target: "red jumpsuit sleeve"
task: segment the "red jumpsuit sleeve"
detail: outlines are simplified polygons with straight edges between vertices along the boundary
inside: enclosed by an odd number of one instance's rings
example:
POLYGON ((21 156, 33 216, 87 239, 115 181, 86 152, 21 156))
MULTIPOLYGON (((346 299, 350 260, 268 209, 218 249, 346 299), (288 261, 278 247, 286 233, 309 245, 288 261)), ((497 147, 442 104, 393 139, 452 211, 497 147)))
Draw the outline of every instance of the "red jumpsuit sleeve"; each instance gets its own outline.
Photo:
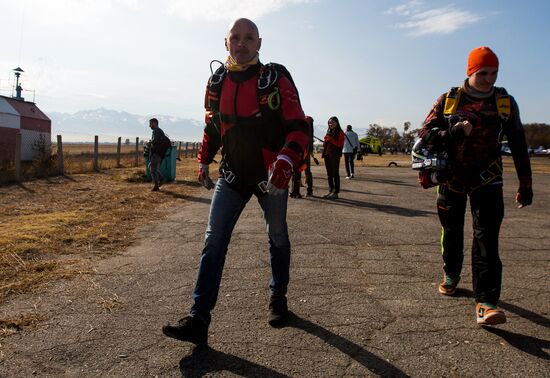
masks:
POLYGON ((283 76, 279 79, 278 83, 281 99, 281 111, 283 126, 286 132, 285 144, 278 154, 285 155, 291 159, 294 167, 297 168, 307 153, 308 137, 308 125, 305 119, 305 115, 302 109, 297 91, 288 78, 283 76))

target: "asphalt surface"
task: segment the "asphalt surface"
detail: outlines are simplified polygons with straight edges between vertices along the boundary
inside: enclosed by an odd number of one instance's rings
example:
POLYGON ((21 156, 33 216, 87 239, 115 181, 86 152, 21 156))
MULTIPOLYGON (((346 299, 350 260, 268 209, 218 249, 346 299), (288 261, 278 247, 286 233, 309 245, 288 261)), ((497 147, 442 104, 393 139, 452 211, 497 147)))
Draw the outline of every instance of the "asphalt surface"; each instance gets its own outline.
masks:
MULTIPOLYGON (((210 348, 200 348, 162 336, 161 327, 184 316, 192 303, 190 298, 200 254, 211 192, 200 190, 175 206, 169 218, 143 230, 136 245, 118 256, 97 262, 95 271, 85 272, 76 279, 55 283, 44 294, 20 298, 1 307, 4 314, 29 312, 49 314, 35 330, 26 330, 1 340, 3 357, 0 363, 0 377, 56 376, 159 377, 243 376, 248 377, 337 377, 398 376, 473 377, 485 376, 550 377, 549 217, 550 175, 534 175, 535 202, 532 206, 517 210, 513 199, 518 180, 511 173, 505 176, 506 213, 501 233, 501 256, 504 267, 502 303, 509 321, 501 326, 480 328, 475 321, 469 251, 471 243, 471 216, 467 214, 465 267, 456 297, 442 297, 436 290, 443 273, 439 242, 440 229, 435 209, 435 190, 421 190, 412 171, 406 168, 359 168, 355 180, 343 180, 339 201, 330 201, 319 198, 328 191, 323 167, 314 167, 315 198, 289 199, 288 221, 293 250, 288 300, 292 315, 287 327, 275 329, 267 324, 269 261, 265 228, 257 202, 252 198, 236 227, 228 254, 218 303, 214 312, 209 337, 210 348)), ((172 195, 168 184, 161 195, 172 195)))

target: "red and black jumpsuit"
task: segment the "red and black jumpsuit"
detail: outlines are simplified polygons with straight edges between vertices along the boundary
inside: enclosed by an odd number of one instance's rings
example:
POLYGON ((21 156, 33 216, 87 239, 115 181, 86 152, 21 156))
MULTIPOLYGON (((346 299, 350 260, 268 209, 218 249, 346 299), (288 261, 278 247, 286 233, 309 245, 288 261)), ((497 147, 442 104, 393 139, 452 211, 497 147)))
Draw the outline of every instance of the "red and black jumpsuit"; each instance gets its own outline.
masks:
POLYGON ((295 89, 287 77, 279 77, 276 85, 280 94, 280 109, 262 113, 258 97, 258 79, 263 64, 259 63, 241 72, 227 72, 223 80, 219 109, 220 114, 219 121, 210 122, 206 125, 198 158, 199 163, 210 164, 221 146, 222 159, 220 165, 220 175, 225 178, 233 188, 244 194, 252 193, 262 195, 261 187, 267 180, 269 166, 276 160, 278 154, 284 154, 292 160, 295 169, 302 160, 308 143, 308 126, 295 89))

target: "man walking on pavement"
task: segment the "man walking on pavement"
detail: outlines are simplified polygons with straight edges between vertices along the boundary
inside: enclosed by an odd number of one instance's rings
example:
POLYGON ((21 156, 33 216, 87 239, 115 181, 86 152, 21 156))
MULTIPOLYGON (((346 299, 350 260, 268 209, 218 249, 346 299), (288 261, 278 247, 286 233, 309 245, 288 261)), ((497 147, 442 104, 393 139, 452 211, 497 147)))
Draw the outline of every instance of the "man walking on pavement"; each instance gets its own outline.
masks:
POLYGON ((209 166, 220 147, 222 158, 220 165, 220 174, 214 189, 204 244, 192 297, 193 303, 189 314, 175 324, 163 326, 163 332, 166 336, 200 345, 207 344, 208 329, 217 299, 226 255, 232 232, 238 219, 250 198, 255 195, 262 210, 267 228, 272 278, 269 285, 271 293, 268 317, 269 325, 281 326, 288 317, 287 294, 291 249, 286 221, 288 194, 288 185, 291 175, 305 155, 308 141, 308 128, 295 86, 288 71, 281 65, 260 63, 258 54, 262 42, 256 25, 250 19, 240 18, 231 25, 225 40, 225 46, 229 54, 226 63, 210 77, 207 88, 206 101, 207 118, 199 158, 199 182, 209 190, 215 186, 209 176, 209 166))
POLYGON ((451 167, 440 171, 420 170, 419 181, 424 188, 438 185, 437 210, 442 228, 441 243, 445 274, 438 288, 442 295, 453 296, 460 281, 464 255, 464 221, 467 201, 469 197, 473 226, 472 261, 473 288, 476 305, 476 322, 480 325, 493 325, 506 323, 506 316, 503 310, 497 306, 500 298, 502 275, 502 263, 499 257, 499 233, 504 214, 503 191, 503 166, 500 148, 501 136, 506 135, 512 154, 519 182, 516 198, 520 208, 531 204, 533 199, 532 175, 523 126, 521 122, 517 102, 505 90, 494 85, 498 75, 499 61, 496 55, 490 48, 484 46, 473 49, 469 54, 467 66, 467 77, 461 87, 455 87, 437 99, 419 132, 420 139, 415 146, 413 157, 419 157, 430 149, 441 148, 448 156, 449 164, 437 164, 451 167))

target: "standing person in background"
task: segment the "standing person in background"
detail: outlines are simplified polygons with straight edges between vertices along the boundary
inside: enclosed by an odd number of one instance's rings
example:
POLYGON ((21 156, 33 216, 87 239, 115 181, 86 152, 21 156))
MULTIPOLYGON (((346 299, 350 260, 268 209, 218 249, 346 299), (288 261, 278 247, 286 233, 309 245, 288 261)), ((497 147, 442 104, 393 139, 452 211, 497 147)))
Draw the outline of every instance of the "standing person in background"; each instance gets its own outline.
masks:
POLYGON ((340 190, 340 186, 339 167, 345 138, 344 133, 336 116, 334 116, 328 119, 328 127, 327 132, 324 138, 323 149, 323 153, 322 157, 324 158, 329 187, 329 193, 323 197, 325 198, 330 199, 338 199, 338 195, 340 190))
POLYGON ((345 158, 346 179, 350 179, 354 178, 354 161, 355 157, 359 150, 360 146, 358 135, 352 129, 352 125, 347 125, 345 136, 345 140, 343 148, 344 160, 345 158))
POLYGON ((162 129, 159 128, 157 118, 153 118, 149 120, 149 126, 152 130, 152 137, 150 142, 149 169, 150 174, 154 185, 151 191, 159 191, 164 178, 160 172, 159 168, 163 158, 166 153, 167 149, 165 145, 165 141, 167 138, 162 129))
MULTIPOLYGON (((302 164, 305 164, 304 173, 305 173, 307 189, 306 196, 309 197, 313 196, 313 179, 311 171, 311 159, 313 152, 313 142, 314 134, 313 123, 314 121, 312 117, 306 115, 306 122, 308 123, 309 131, 308 137, 309 135, 307 150, 307 155, 302 164)), ((300 193, 301 181, 301 171, 297 169, 293 171, 292 190, 289 197, 296 198, 302 198, 300 193)))
MULTIPOLYGON (((531 169, 524 132, 517 103, 503 88, 495 87, 499 64, 496 54, 489 47, 478 47, 469 52, 467 68, 467 78, 461 87, 455 87, 438 98, 419 132, 420 140, 427 148, 440 148, 448 155, 450 169, 443 171, 420 171, 419 181, 424 188, 438 185, 437 209, 442 228, 441 242, 445 276, 438 289, 442 295, 454 295, 460 280, 464 256, 464 222, 467 200, 469 196, 473 227, 472 264, 473 289, 476 305, 476 320, 479 325, 492 325, 504 323, 506 319, 504 311, 497 306, 500 298, 502 275, 502 265, 499 255, 499 233, 504 214, 502 163, 500 147, 502 135, 506 135, 519 181, 519 187, 515 198, 520 208, 531 204, 533 198, 531 169)), ((418 156, 419 151, 412 151, 418 156)))
POLYGON ((308 128, 296 89, 288 72, 283 66, 274 64, 263 65, 259 60, 259 52, 262 41, 255 23, 248 19, 240 18, 231 25, 225 39, 225 45, 229 55, 224 66, 220 68, 209 78, 205 105, 207 116, 202 145, 198 157, 199 165, 198 180, 207 190, 215 186, 209 176, 209 166, 221 146, 220 175, 214 189, 202 253, 192 297, 193 301, 189 314, 175 324, 163 326, 165 336, 198 344, 207 344, 208 329, 219 292, 226 255, 233 230, 248 201, 255 195, 262 210, 268 235, 271 273, 268 323, 273 327, 282 325, 288 317, 287 294, 290 272, 290 257, 291 249, 286 218, 287 214, 288 186, 292 172, 303 159, 308 143, 308 128), (268 106, 264 107, 261 99, 264 95, 268 106))

